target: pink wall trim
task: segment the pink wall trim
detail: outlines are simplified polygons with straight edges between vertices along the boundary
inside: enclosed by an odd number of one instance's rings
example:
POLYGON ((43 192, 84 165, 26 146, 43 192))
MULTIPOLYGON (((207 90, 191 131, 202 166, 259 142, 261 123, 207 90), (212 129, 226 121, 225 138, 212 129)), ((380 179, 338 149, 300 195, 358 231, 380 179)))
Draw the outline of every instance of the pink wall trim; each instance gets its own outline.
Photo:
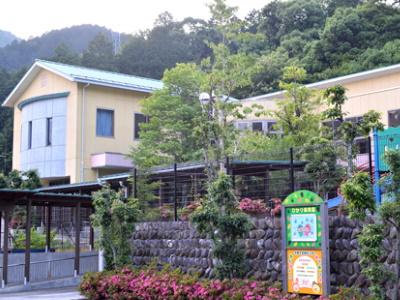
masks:
POLYGON ((126 157, 125 155, 118 153, 109 153, 105 152, 107 153, 93 154, 91 157, 91 167, 94 168, 121 168, 128 169, 133 168, 133 165, 131 160, 127 158, 126 157))

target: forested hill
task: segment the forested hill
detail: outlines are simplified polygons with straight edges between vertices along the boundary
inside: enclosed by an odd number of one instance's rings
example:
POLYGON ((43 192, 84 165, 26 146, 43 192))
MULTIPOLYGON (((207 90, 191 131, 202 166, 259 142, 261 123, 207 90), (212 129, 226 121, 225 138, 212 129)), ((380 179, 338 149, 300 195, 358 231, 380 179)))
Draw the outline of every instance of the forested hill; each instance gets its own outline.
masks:
MULTIPOLYGON (((244 40, 231 46, 233 50, 242 51, 258 57, 251 86, 237 91, 234 96, 241 98, 271 92, 278 89, 278 84, 285 66, 296 65, 304 67, 308 73, 307 83, 393 64, 400 63, 400 0, 306 0, 266 1, 265 7, 248 15, 244 20, 238 20, 238 25, 244 34, 244 40), (245 39, 246 32, 256 33, 257 38, 245 39)), ((23 73, 23 69, 29 66, 36 57, 67 63, 161 79, 165 69, 174 67, 177 62, 198 62, 203 58, 209 56, 210 52, 205 40, 217 42, 220 38, 214 29, 216 21, 187 18, 182 21, 177 21, 168 13, 164 13, 156 20, 152 29, 137 34, 133 36, 122 35, 121 47, 116 49, 112 39, 110 30, 99 26, 85 25, 52 31, 40 37, 25 41, 15 41, 0 49, 0 101, 2 102, 23 73)), ((9 166, 11 155, 11 113, 0 107, 0 152, 7 156, 5 165, 9 166)), ((0 159, 0 172, 3 167, 0 159)))
MULTIPOLYGON (((58 46, 62 44, 68 47, 72 52, 81 53, 87 48, 89 43, 100 33, 111 39, 113 32, 110 30, 104 27, 93 25, 80 25, 58 30, 53 30, 39 37, 37 37, 27 40, 17 40, 0 49, 0 67, 10 71, 20 70, 20 68, 29 66, 37 58, 48 58, 54 56, 54 51, 58 46)), ((122 35, 123 39, 125 39, 125 35, 122 35)), ((0 42, 1 40, 1 32, 0 34, 0 42)))
POLYGON ((16 36, 11 33, 6 31, 0 30, 0 48, 5 46, 9 44, 13 41, 19 39, 16 36))

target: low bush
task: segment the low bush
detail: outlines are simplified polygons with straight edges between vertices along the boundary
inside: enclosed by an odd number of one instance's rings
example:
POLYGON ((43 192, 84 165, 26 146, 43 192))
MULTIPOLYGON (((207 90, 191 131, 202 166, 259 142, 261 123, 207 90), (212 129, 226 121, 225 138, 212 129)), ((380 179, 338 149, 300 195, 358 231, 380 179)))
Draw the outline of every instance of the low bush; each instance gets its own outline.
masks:
POLYGON ((91 300, 109 299, 122 300, 131 299, 162 300, 166 299, 175 300, 187 299, 198 300, 279 300, 313 299, 309 297, 293 295, 286 295, 278 288, 266 282, 259 281, 234 279, 230 280, 211 280, 201 279, 194 275, 183 274, 179 270, 166 267, 161 271, 151 268, 138 270, 127 268, 117 271, 112 271, 97 273, 86 273, 80 285, 80 290, 84 296, 91 300))
POLYGON ((260 199, 261 200, 253 200, 249 198, 243 198, 239 203, 239 209, 244 212, 250 214, 254 215, 261 214, 265 214, 270 210, 266 206, 264 201, 260 199))

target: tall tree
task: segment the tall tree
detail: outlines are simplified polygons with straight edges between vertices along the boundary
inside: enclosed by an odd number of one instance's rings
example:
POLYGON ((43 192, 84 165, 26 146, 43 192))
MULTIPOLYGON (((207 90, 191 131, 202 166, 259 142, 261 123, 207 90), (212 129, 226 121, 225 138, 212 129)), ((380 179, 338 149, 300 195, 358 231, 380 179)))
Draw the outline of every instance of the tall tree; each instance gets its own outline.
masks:
POLYGON ((113 44, 104 34, 100 33, 91 41, 89 45, 87 50, 83 53, 82 60, 82 65, 93 68, 105 70, 112 71, 116 70, 114 50, 113 44))
POLYGON ((70 49, 69 46, 64 43, 62 43, 54 49, 54 55, 48 59, 55 62, 65 63, 66 64, 79 65, 80 63, 80 56, 75 52, 70 49))

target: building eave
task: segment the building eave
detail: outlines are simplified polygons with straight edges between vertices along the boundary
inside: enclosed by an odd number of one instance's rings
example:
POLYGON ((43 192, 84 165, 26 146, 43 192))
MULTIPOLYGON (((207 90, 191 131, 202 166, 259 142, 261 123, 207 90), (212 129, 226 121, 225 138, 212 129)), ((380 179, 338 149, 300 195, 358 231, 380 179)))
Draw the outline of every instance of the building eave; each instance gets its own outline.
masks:
MULTIPOLYGON (((347 75, 308 84, 304 85, 308 88, 313 89, 322 89, 330 87, 337 85, 341 85, 368 79, 400 72, 400 64, 396 64, 394 65, 388 66, 365 71, 347 75)), ((240 101, 245 102, 249 102, 263 100, 263 101, 274 100, 284 97, 285 91, 278 91, 276 92, 270 93, 243 99, 240 101)))

